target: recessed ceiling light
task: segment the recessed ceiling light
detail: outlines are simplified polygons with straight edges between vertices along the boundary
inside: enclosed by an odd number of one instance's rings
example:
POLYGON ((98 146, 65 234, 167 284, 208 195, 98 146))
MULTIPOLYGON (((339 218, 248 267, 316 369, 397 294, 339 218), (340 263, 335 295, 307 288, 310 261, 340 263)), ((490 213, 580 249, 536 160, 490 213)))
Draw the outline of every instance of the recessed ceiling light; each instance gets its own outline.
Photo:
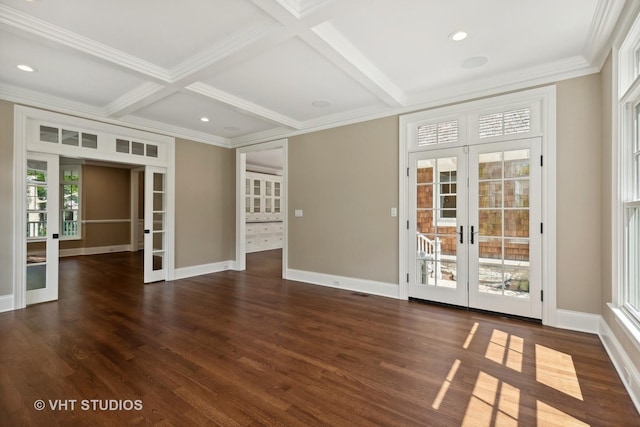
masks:
POLYGON ((19 64, 21 65, 17 65, 17 68, 25 72, 35 72, 36 70, 32 67, 28 65, 24 64, 19 64))
POLYGON ((317 108, 326 108, 330 106, 331 106, 331 102, 327 100, 314 100, 313 102, 312 100, 312 105, 317 108))
POLYGON ((464 68, 470 69, 472 68, 476 68, 484 65, 488 62, 489 58, 486 56, 474 56, 476 57, 471 57, 464 60, 461 65, 464 68))
POLYGON ((454 41, 461 41, 467 38, 468 36, 468 34, 464 31, 456 31, 449 36, 450 39, 454 41))
POLYGON ((210 121, 211 120, 207 117, 202 117, 201 116, 200 121, 205 122, 205 123, 210 121))

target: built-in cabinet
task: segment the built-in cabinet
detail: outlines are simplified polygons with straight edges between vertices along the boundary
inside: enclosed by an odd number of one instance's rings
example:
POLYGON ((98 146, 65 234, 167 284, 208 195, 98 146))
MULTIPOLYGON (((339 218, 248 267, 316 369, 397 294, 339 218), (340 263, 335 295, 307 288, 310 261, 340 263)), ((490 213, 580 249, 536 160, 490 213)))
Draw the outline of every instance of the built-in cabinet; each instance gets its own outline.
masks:
POLYGON ((272 175, 254 172, 247 172, 245 183, 245 198, 246 205, 245 209, 246 221, 246 252, 254 252, 273 249, 282 248, 284 235, 282 217, 282 176, 272 175))

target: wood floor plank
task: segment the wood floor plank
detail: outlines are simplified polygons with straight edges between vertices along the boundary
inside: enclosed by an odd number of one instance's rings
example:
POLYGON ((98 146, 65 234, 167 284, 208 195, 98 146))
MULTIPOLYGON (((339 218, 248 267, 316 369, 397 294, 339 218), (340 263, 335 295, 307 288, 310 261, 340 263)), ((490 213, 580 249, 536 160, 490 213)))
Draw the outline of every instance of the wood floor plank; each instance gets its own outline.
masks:
POLYGON ((640 426, 639 416, 597 336, 550 328, 534 323, 422 303, 397 300, 281 279, 281 250, 248 254, 246 272, 228 271, 170 282, 142 285, 142 260, 139 252, 68 258, 60 260, 60 300, 0 315, 0 426, 56 425, 247 426, 368 426, 547 425, 640 426), (61 400, 136 401, 141 401, 142 410, 51 410, 35 410, 35 400, 61 400))

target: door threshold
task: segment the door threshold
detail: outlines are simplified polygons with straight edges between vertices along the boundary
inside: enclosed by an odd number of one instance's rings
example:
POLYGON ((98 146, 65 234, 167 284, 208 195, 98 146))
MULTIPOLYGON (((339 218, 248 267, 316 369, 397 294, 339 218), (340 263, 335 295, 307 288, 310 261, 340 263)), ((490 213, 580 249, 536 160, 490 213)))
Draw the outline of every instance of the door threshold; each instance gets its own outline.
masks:
POLYGON ((426 300, 413 297, 409 297, 409 302, 414 302, 433 305, 455 309, 474 312, 479 313, 510 320, 516 320, 523 321, 531 323, 542 324, 542 320, 538 319, 521 316, 474 308, 439 302, 426 300))

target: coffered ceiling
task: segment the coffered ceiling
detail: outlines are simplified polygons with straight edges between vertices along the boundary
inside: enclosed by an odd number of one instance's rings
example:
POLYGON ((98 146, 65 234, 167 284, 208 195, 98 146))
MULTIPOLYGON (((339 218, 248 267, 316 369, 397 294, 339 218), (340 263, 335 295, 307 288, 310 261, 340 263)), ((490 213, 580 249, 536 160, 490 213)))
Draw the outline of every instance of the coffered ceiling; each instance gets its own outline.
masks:
POLYGON ((320 129, 592 73, 601 69, 608 41, 626 0, 132 0, 0 0, 0 98, 212 144, 234 147, 320 129), (466 40, 454 41, 450 36, 458 30, 468 33, 466 40), (34 72, 19 71, 16 65, 32 66, 34 72))

